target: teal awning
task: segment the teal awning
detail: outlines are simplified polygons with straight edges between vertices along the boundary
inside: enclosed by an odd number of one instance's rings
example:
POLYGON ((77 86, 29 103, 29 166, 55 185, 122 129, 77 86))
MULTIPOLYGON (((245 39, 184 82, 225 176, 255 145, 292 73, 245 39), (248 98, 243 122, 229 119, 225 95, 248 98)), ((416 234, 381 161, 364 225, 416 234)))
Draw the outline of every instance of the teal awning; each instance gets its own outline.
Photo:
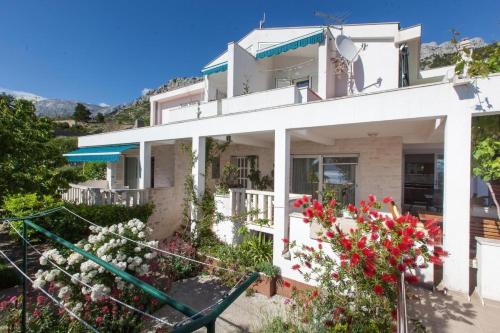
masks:
POLYGON ((223 72, 227 70, 228 64, 227 66, 227 62, 222 63, 218 64, 209 67, 207 68, 202 69, 202 71, 201 71, 203 75, 209 75, 214 74, 219 72, 223 72))
POLYGON ((140 146, 137 144, 126 144, 122 145, 95 146, 91 147, 83 147, 69 152, 62 155, 66 157, 69 162, 118 162, 122 153, 130 149, 138 148, 140 146))
POLYGON ((275 56, 288 51, 314 44, 323 42, 325 37, 323 29, 319 31, 288 41, 266 48, 257 52, 256 57, 258 59, 275 56))

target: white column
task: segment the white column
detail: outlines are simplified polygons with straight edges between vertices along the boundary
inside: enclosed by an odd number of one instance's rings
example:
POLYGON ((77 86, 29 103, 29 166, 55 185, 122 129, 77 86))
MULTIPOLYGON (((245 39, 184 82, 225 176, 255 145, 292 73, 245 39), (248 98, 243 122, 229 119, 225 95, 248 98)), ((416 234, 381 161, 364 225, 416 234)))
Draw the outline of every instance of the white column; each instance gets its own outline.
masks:
MULTIPOLYGON (((285 249, 282 239, 289 237, 289 188, 290 166, 290 133, 285 129, 275 129, 274 163, 275 168, 274 175, 274 228, 273 263, 279 267, 283 259, 283 252, 285 249)), ((289 258, 288 253, 284 255, 289 258)))
POLYGON ((447 116, 445 127, 444 144, 444 182, 443 205, 443 246, 445 250, 449 251, 450 255, 445 261, 443 269, 443 281, 446 288, 467 294, 469 290, 469 267, 470 201, 470 186, 471 168, 470 164, 471 154, 471 114, 462 109, 458 109, 447 116))
MULTIPOLYGON (((192 172, 193 182, 194 189, 198 199, 203 196, 205 189, 205 159, 206 141, 205 137, 196 136, 192 138, 192 152, 195 159, 193 162, 192 172)), ((198 213, 194 208, 192 211, 192 220, 196 221, 198 213)), ((196 225, 194 221, 191 226, 191 230, 194 232, 196 225)))
POLYGON ((319 45, 318 50, 318 89, 317 93, 321 98, 325 99, 333 96, 334 86, 334 73, 333 66, 331 60, 332 55, 330 50, 332 42, 330 34, 326 33, 324 41, 319 45))
POLYGON ((146 189, 150 187, 151 181, 151 143, 142 141, 140 144, 139 170, 139 189, 146 189))
POLYGON ((112 189, 115 187, 116 169, 117 163, 107 162, 106 169, 106 177, 107 183, 109 188, 112 189))
POLYGON ((228 45, 227 57, 228 61, 227 76, 227 98, 232 98, 235 94, 235 47, 234 42, 229 42, 228 45))

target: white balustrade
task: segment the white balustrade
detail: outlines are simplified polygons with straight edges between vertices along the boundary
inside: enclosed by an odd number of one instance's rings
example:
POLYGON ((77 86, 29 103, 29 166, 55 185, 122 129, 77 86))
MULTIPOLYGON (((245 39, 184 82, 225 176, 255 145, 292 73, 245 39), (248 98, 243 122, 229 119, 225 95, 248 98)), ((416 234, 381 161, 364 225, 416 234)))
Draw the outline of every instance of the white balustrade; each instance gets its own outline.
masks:
MULTIPOLYGON (((233 217, 239 217, 249 223, 256 223, 258 220, 263 221, 268 221, 269 226, 274 225, 274 192, 268 191, 253 190, 238 188, 230 189, 230 200, 229 200, 231 208, 230 210, 233 217)), ((290 194, 289 197, 290 206, 293 207, 293 203, 296 199, 304 197, 300 194, 290 194)))
POLYGON ((100 205, 121 205, 129 207, 145 204, 149 201, 149 191, 146 189, 108 189, 88 187, 75 184, 70 184, 70 188, 66 192, 62 193, 62 199, 65 201, 77 204, 100 205))

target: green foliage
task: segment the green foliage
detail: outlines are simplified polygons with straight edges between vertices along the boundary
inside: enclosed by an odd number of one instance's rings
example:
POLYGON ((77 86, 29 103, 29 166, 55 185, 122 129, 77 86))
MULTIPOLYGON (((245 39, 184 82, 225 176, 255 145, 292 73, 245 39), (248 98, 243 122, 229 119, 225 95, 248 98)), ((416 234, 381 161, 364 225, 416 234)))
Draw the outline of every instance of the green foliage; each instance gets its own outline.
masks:
POLYGON ((87 122, 90 120, 91 114, 91 113, 84 104, 80 103, 77 103, 76 107, 75 105, 75 110, 73 114, 73 117, 76 122, 87 122))
POLYGON ((20 193, 34 193, 54 195, 61 189, 67 188, 69 182, 75 182, 80 179, 75 169, 66 167, 66 160, 62 155, 64 146, 60 145, 61 141, 53 138, 53 122, 47 118, 38 118, 35 114, 34 104, 25 100, 14 100, 11 96, 1 95, 0 100, 0 155, 0 204, 5 196, 20 193))
POLYGON ((240 256, 240 260, 242 264, 248 267, 255 267, 260 264, 264 262, 272 262, 273 246, 272 239, 266 237, 265 233, 259 232, 255 233, 249 231, 246 227, 240 228, 240 234, 244 237, 238 248, 240 256))
POLYGON ((241 186, 238 181, 239 169, 234 165, 229 162, 224 165, 221 179, 216 189, 216 194, 228 194, 230 188, 237 188, 241 186))
POLYGON ((0 259, 0 289, 4 289, 12 287, 20 283, 20 279, 15 270, 15 269, 6 264, 2 261, 0 259))
POLYGON ((145 99, 125 108, 121 109, 113 114, 109 115, 109 119, 114 122, 121 124, 133 124, 137 120, 142 120, 145 124, 149 124, 150 120, 150 104, 148 99, 145 99))
POLYGON ((103 123, 105 122, 105 118, 103 114, 100 112, 98 113, 97 113, 96 117, 96 121, 99 123, 103 123))
POLYGON ((280 274, 280 270, 279 267, 273 265, 272 262, 268 261, 264 261, 259 263, 255 266, 255 267, 257 271, 262 273, 271 278, 276 277, 280 274))
POLYGON ((473 118, 472 129, 472 160, 473 174, 480 177, 486 182, 494 180, 500 179, 500 115, 493 115, 473 118))
MULTIPOLYGON (((74 204, 64 203, 66 207, 81 216, 101 226, 107 226, 136 218, 142 221, 147 221, 152 212, 153 208, 151 204, 129 207, 114 205, 96 205, 74 204)), ((72 242, 76 242, 89 234, 88 224, 82 222, 79 218, 65 211, 59 211, 46 216, 37 218, 33 221, 60 236, 72 242)), ((6 198, 5 203, 3 207, 8 217, 21 217, 52 208, 60 206, 64 204, 50 196, 42 196, 35 194, 30 194, 22 195, 18 194, 6 198)), ((32 240, 43 239, 41 235, 36 233, 28 228, 28 235, 32 240)), ((13 223, 19 231, 23 223, 21 221, 13 223)), ((10 230, 11 236, 18 237, 14 230, 10 230)))
POLYGON ((272 189, 274 184, 273 175, 266 175, 261 177, 261 171, 257 168, 256 163, 257 156, 249 156, 250 166, 249 173, 247 177, 250 181, 253 188, 259 190, 265 190, 272 189))
POLYGON ((500 141, 496 139, 492 138, 486 138, 477 143, 473 150, 473 171, 474 175, 481 177, 484 181, 488 182, 492 180, 500 179, 500 141))
POLYGON ((106 179, 106 163, 104 162, 87 162, 85 163, 84 163, 81 170, 82 174, 81 174, 83 179, 86 180, 99 180, 106 179))

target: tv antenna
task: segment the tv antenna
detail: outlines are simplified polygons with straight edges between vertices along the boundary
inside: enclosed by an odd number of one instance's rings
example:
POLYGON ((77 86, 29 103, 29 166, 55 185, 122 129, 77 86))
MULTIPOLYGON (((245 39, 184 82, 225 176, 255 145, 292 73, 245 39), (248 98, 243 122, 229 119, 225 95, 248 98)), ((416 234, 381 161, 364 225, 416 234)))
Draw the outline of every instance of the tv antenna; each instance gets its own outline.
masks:
POLYGON ((262 29, 264 25, 266 18, 265 13, 264 11, 262 19, 259 20, 259 29, 262 29))
POLYGON ((325 21, 326 25, 332 27, 341 31, 343 30, 343 26, 350 15, 351 14, 349 11, 343 12, 336 14, 331 14, 319 11, 315 11, 314 15, 318 17, 322 17, 325 21))
POLYGON ((335 45, 339 54, 342 58, 348 70, 348 91, 350 95, 353 94, 354 79, 353 66, 354 62, 358 60, 360 52, 365 50, 368 45, 364 42, 358 50, 353 41, 348 37, 341 34, 335 38, 335 45))

